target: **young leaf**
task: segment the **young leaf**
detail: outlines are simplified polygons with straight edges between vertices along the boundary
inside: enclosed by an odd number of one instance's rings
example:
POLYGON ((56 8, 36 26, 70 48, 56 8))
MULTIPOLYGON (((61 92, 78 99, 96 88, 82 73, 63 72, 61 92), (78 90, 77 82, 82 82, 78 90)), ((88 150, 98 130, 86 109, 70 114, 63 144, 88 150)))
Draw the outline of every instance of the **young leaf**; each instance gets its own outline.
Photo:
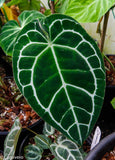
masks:
POLYGON ((43 130, 43 134, 48 137, 50 135, 54 134, 55 130, 52 126, 45 122, 43 130))
POLYGON ((5 140, 4 147, 4 160, 12 160, 14 156, 15 152, 18 139, 22 128, 20 123, 19 118, 16 118, 16 119, 10 131, 5 140))
POLYGON ((18 34, 22 28, 30 22, 36 19, 40 19, 44 17, 44 15, 39 12, 35 11, 24 11, 18 18, 18 19, 20 23, 20 26, 15 20, 9 21, 3 26, 3 27, 1 31, 0 38, 0 45, 6 54, 11 56, 13 51, 13 47, 15 43, 15 40, 18 34))
POLYGON ((76 143, 73 142, 66 138, 65 136, 61 135, 58 139, 57 143, 51 144, 51 150, 52 152, 58 160, 76 160, 74 159, 79 160, 83 160, 82 154, 81 153, 76 143))
POLYGON ((59 6, 58 12, 63 13, 67 15, 71 16, 81 23, 86 22, 95 22, 99 20, 115 3, 115 0, 87 0, 83 1, 85 0, 78 0, 80 1, 74 0, 61 0, 61 3, 62 1, 60 8, 59 6))
POLYGON ((40 160, 42 157, 43 150, 40 150, 42 149, 38 147, 40 146, 33 145, 29 144, 31 145, 26 146, 24 152, 25 152, 24 156, 25 155, 26 160, 40 160))
POLYGON ((115 97, 114 97, 111 102, 112 105, 115 110, 115 97))
POLYGON ((34 138, 36 145, 37 146, 42 148, 43 149, 48 149, 50 144, 51 144, 51 140, 47 137, 43 135, 38 135, 40 136, 35 136, 34 138))
POLYGON ((54 14, 40 21, 37 21, 30 23, 24 27, 17 37, 16 44, 14 49, 13 58, 13 70, 16 82, 23 95, 25 96, 31 106, 45 121, 74 141, 82 144, 89 134, 99 115, 102 105, 104 96, 105 82, 105 74, 104 65, 101 54, 95 42, 77 22, 73 19, 67 16, 58 14, 54 14))

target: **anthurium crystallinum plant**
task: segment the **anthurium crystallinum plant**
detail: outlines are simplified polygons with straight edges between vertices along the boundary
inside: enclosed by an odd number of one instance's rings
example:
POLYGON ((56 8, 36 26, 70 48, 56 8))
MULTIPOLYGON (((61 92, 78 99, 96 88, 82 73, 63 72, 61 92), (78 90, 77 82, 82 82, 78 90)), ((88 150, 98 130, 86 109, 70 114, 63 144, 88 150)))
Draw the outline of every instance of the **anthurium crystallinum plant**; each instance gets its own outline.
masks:
MULTIPOLYGON (((104 96, 105 84, 105 72, 103 60, 100 52, 95 42, 86 32, 80 25, 77 21, 72 18, 71 17, 59 14, 54 14, 47 17, 44 16, 32 21, 27 24, 20 29, 18 33, 18 30, 13 45, 13 71, 16 82, 19 88, 22 93, 26 98, 28 102, 31 106, 43 119, 70 139, 81 146, 90 133, 99 115, 102 105, 104 96)), ((4 26, 2 30, 0 38, 1 46, 3 45, 2 40, 5 34, 9 28, 4 26)), ((8 44, 6 49, 4 45, 5 51, 9 48, 8 44)), ((8 36, 6 39, 8 40, 8 36)))

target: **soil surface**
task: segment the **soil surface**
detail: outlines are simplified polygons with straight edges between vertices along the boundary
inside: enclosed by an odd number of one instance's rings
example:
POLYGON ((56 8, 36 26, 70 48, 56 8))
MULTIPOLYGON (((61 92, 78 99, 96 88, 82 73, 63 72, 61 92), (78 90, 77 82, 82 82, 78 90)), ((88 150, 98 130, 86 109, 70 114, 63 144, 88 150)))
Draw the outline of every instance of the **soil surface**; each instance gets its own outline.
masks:
POLYGON ((16 117, 19 117, 21 123, 24 128, 29 126, 31 125, 40 119, 40 118, 32 109, 28 104, 25 99, 21 94, 15 83, 15 82, 12 76, 7 75, 6 71, 3 66, 4 65, 0 65, 0 131, 9 131, 11 128, 13 124, 16 117))
POLYGON ((115 148, 114 146, 113 150, 109 151, 111 152, 106 152, 106 153, 101 160, 115 160, 115 148))

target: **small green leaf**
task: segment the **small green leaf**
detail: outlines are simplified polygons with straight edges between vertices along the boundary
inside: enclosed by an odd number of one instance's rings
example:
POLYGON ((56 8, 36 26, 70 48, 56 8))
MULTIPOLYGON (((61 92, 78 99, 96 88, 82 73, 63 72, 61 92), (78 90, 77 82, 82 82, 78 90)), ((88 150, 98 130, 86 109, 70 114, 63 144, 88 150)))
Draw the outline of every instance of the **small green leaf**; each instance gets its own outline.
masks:
POLYGON ((73 142, 65 137, 65 136, 62 135, 58 137, 58 139, 57 143, 51 144, 51 150, 52 152, 58 160, 67 160, 65 159, 72 160, 76 160, 74 159, 79 160, 83 160, 82 154, 81 153, 76 143, 73 142))
POLYGON ((36 19, 40 19, 44 17, 44 15, 39 12, 35 11, 25 11, 18 17, 20 24, 20 26, 16 21, 12 20, 7 22, 3 27, 1 31, 0 38, 0 45, 6 54, 11 56, 13 51, 13 49, 15 42, 17 36, 22 28, 30 22, 36 19))
POLYGON ((16 118, 16 119, 10 131, 5 140, 4 147, 4 160, 12 160, 14 156, 15 152, 18 139, 22 128, 20 123, 19 118, 16 118))
POLYGON ((2 7, 4 2, 6 1, 4 0, 0 0, 0 9, 2 7))
POLYGON ((43 149, 48 149, 50 144, 51 144, 51 142, 50 138, 47 137, 43 135, 38 135, 40 136, 35 136, 34 138, 36 145, 37 146, 41 147, 43 149))
POLYGON ((115 110, 115 97, 114 97, 111 102, 112 105, 115 110))
POLYGON ((40 146, 33 145, 29 144, 31 145, 26 146, 24 152, 26 160, 40 160, 42 157, 43 150, 40 150, 42 149, 38 147, 40 146))
POLYGON ((55 130, 52 126, 45 122, 43 130, 43 134, 48 137, 50 135, 54 134, 55 130))
POLYGON ((81 23, 86 22, 95 22, 99 20, 115 3, 115 0, 87 0, 83 1, 85 0, 61 0, 62 3, 61 4, 58 10, 58 12, 63 13, 67 15, 71 16, 81 23))

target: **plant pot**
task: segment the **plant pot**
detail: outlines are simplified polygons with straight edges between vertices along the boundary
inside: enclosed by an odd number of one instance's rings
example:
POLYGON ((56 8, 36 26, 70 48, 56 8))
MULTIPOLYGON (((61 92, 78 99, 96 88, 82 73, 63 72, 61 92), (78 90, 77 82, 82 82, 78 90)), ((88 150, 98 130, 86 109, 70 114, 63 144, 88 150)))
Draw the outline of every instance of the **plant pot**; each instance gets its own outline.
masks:
POLYGON ((99 127, 101 131, 101 135, 102 133, 101 139, 105 137, 113 132, 115 132, 115 110, 112 106, 111 104, 111 100, 115 97, 115 86, 107 86, 106 89, 104 101, 102 109, 99 117, 95 126, 99 126, 99 127))
MULTIPOLYGON (((28 141, 30 137, 34 137, 35 135, 35 134, 25 129, 23 129, 22 133, 20 135, 17 146, 18 146, 16 149, 16 151, 15 155, 21 157, 22 158, 24 154, 24 148, 28 143, 28 141)), ((34 124, 33 128, 29 127, 31 130, 39 134, 42 134, 43 129, 44 121, 40 119, 38 123, 35 125, 34 123, 33 126, 34 124)))
POLYGON ((103 157, 105 153, 111 150, 115 145, 115 132, 112 133, 104 138, 104 139, 101 140, 99 144, 95 146, 95 148, 91 150, 84 160, 99 160, 103 157))
POLYGON ((104 101, 100 116, 100 118, 105 120, 106 122, 110 122, 115 120, 115 110, 112 106, 111 104, 111 100, 115 97, 115 86, 107 86, 106 89, 104 101))
MULTIPOLYGON (((111 104, 111 100, 115 97, 115 71, 114 73, 112 69, 111 71, 111 67, 110 63, 107 63, 109 62, 105 60, 105 66, 110 70, 106 72, 106 81, 107 81, 105 93, 104 101, 102 109, 99 117, 98 122, 102 122, 101 123, 105 124, 105 125, 108 130, 112 130, 112 132, 115 131, 115 110, 112 106, 111 104)), ((115 58, 114 59, 115 55, 107 55, 107 56, 111 61, 114 66, 115 66, 115 60, 114 62, 115 58)), ((103 126, 100 128, 103 129, 103 126)))
POLYGON ((35 135, 31 133, 27 135, 26 134, 26 138, 25 136, 21 143, 19 147, 18 152, 16 150, 16 154, 14 154, 20 157, 23 157, 24 160, 24 149, 26 145, 27 147, 29 140, 30 137, 34 137, 35 135))
POLYGON ((112 106, 111 104, 111 100, 115 97, 115 86, 107 86, 106 89, 104 101, 103 107, 101 112, 101 116, 105 119, 106 122, 112 122, 113 121, 114 123, 115 117, 115 110, 112 106))

